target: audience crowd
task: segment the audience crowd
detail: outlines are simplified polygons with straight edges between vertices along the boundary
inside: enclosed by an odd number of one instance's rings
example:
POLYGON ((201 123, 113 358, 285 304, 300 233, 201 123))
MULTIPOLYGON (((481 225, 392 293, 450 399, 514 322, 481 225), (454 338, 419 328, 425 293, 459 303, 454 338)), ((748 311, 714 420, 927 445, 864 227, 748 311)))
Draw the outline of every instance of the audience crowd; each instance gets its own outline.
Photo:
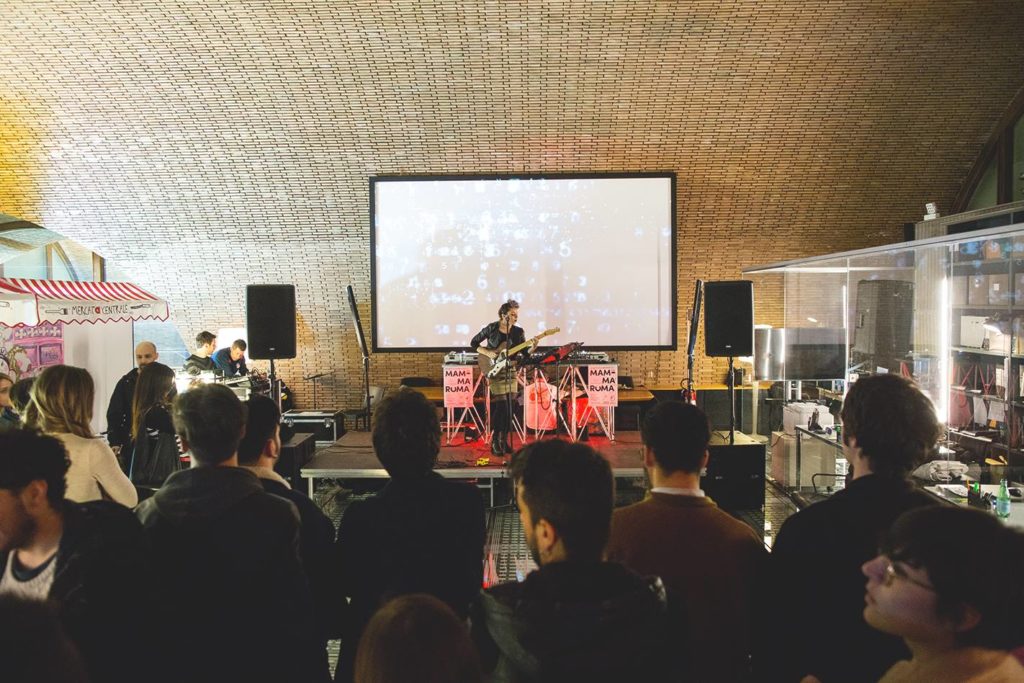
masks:
MULTIPOLYGON (((665 401, 650 409, 641 424, 641 458, 652 488, 641 502, 615 509, 614 480, 609 462, 589 445, 553 439, 530 443, 513 455, 509 472, 526 545, 537 567, 522 580, 482 588, 487 513, 476 487, 444 478, 435 471, 441 435, 436 409, 419 392, 403 389, 380 401, 372 429, 372 446, 391 479, 378 493, 350 502, 338 526, 274 468, 282 453, 281 414, 273 400, 257 396, 244 403, 224 385, 204 384, 176 396, 170 370, 156 361, 156 349, 144 342, 136 350, 138 367, 119 381, 108 415, 107 441, 91 432, 94 386, 87 370, 61 365, 46 368, 29 384, 0 375, 0 653, 5 681, 312 682, 402 683, 693 681, 841 682, 846 681, 1023 681, 1024 669, 1015 653, 1024 643, 1024 534, 984 512, 938 504, 909 481, 909 472, 931 454, 942 432, 930 402, 911 381, 887 374, 853 383, 842 408, 843 450, 853 472, 848 487, 788 518, 769 553, 753 530, 719 508, 700 487, 711 435, 706 416, 696 406, 665 401), (142 497, 122 467, 140 442, 171 434, 192 462, 142 497), (337 670, 328 670, 327 640, 341 639, 337 670)), ((202 362, 212 353, 215 338, 196 339, 202 362)))

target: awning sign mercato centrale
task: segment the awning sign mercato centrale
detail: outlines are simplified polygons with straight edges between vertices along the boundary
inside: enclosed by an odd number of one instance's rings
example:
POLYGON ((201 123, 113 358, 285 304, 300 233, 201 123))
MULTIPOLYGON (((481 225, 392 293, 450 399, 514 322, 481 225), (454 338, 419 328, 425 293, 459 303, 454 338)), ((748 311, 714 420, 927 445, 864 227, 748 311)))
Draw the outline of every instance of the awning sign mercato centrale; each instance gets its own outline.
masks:
POLYGON ((42 323, 94 323, 153 319, 165 320, 170 316, 167 303, 130 283, 118 282, 84 282, 14 278, 0 278, 0 324, 10 327, 33 326, 42 323))

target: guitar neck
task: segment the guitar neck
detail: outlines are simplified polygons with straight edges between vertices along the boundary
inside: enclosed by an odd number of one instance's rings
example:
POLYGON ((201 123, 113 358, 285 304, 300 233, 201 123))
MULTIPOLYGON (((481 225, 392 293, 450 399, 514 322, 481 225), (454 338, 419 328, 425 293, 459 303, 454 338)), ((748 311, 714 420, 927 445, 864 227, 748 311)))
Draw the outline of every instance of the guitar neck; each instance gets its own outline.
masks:
POLYGON ((535 339, 529 339, 524 342, 511 348, 506 351, 506 356, 511 356, 523 349, 532 344, 535 339))
POLYGON ((549 337, 559 331, 557 327, 553 330, 546 330, 535 337, 531 337, 522 343, 521 344, 517 344, 508 350, 504 355, 512 355, 513 353, 517 353, 531 344, 546 337, 549 337))

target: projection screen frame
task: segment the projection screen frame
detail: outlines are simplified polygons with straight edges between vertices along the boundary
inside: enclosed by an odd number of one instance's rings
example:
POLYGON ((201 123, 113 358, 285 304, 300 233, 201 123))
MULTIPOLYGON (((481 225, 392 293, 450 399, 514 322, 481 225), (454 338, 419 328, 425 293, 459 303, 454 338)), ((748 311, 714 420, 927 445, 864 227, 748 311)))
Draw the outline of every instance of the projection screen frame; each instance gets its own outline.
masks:
MULTIPOLYGON (((545 172, 477 174, 434 174, 378 175, 369 177, 369 210, 370 228, 369 232, 371 304, 371 341, 373 353, 393 353, 446 352, 454 350, 451 346, 437 347, 408 347, 380 346, 378 339, 376 236, 376 183, 401 182, 459 181, 542 180, 663 178, 670 180, 670 279, 671 343, 663 345, 602 345, 585 340, 587 349, 611 351, 678 351, 678 318, 677 187, 677 176, 675 171, 645 171, 632 172, 549 173, 545 172)), ((481 320, 481 327, 490 320, 481 320)))

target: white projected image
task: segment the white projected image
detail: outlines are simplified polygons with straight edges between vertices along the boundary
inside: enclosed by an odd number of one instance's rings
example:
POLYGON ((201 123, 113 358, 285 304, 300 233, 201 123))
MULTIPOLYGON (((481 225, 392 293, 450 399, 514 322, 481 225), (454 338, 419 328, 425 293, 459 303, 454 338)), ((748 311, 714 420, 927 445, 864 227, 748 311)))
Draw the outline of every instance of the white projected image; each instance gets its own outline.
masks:
POLYGON ((499 179, 375 179, 374 186, 375 346, 379 349, 462 349, 482 326, 497 319, 497 308, 509 297, 521 302, 519 321, 528 337, 550 327, 561 327, 560 333, 543 341, 546 345, 580 341, 592 348, 671 346, 674 327, 671 176, 657 176, 499 179))

